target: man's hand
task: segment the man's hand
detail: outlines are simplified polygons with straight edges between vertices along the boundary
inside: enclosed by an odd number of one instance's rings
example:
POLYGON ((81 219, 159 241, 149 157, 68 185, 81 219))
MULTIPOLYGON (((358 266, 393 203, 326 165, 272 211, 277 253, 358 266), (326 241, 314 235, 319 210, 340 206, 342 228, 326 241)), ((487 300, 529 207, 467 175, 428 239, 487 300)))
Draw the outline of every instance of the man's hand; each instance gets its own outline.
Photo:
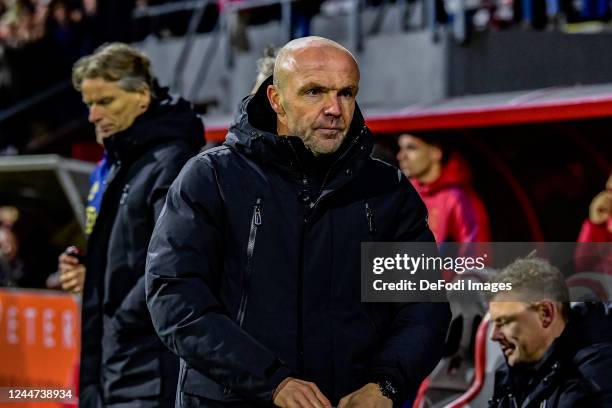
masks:
POLYGON ((274 394, 273 401, 276 406, 286 408, 331 408, 332 406, 330 402, 314 383, 288 377, 277 388, 274 394))
POLYGON ((612 191, 607 191, 607 190, 598 194, 592 201, 589 210, 589 220, 594 224, 599 225, 605 223, 609 219, 612 214, 612 191))
POLYGON ((338 408, 393 408, 393 402, 382 394, 378 385, 379 384, 369 383, 358 390, 342 398, 339 403, 338 408))
POLYGON ((64 253, 59 256, 58 269, 60 273, 59 280, 63 290, 69 291, 76 294, 82 293, 83 289, 86 269, 84 265, 80 263, 76 257, 64 253))

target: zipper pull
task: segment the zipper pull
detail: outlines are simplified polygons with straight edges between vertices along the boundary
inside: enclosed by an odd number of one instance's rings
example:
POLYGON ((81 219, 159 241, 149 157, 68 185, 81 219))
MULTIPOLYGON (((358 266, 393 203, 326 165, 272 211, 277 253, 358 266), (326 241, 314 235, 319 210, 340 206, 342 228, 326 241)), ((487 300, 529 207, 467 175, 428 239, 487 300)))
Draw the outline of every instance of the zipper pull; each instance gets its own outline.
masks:
POLYGON ((513 405, 514 408, 518 408, 518 405, 516 400, 513 394, 511 392, 508 396, 513 405))
POLYGON ((373 211, 368 202, 366 202, 365 205, 366 211, 366 215, 368 222, 369 233, 372 234, 376 233, 376 228, 375 224, 373 211))
POLYGON ((261 200, 262 199, 258 198, 255 206, 254 219, 254 224, 258 226, 260 226, 262 223, 261 210, 261 200))
POLYGON ((120 200, 120 205, 126 204, 125 203, 127 199, 128 193, 130 186, 129 184, 126 184, 123 189, 122 194, 120 200))

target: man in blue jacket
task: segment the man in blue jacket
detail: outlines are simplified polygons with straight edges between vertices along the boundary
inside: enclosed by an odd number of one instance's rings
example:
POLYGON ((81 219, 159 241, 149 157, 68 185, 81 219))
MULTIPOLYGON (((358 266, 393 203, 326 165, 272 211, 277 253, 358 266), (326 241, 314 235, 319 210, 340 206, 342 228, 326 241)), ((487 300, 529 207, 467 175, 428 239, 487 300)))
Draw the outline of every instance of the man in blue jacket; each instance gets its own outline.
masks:
POLYGON ((170 190, 149 247, 146 278, 147 302, 156 329, 164 343, 181 358, 178 407, 242 407, 265 406, 296 407, 390 407, 414 391, 440 359, 450 315, 447 303, 361 303, 360 298, 360 244, 367 241, 433 241, 422 200, 399 170, 371 158, 372 137, 355 102, 359 80, 359 68, 353 56, 337 43, 318 37, 306 37, 288 43, 278 53, 273 76, 253 95, 246 98, 224 144, 189 161, 170 190))

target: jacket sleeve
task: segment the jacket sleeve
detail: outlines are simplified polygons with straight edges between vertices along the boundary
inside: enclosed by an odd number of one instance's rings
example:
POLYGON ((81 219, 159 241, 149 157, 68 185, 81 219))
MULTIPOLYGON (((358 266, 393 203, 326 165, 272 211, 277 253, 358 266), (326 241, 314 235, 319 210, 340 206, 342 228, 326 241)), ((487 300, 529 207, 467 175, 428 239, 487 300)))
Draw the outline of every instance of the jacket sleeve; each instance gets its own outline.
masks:
POLYGON ((470 242, 486 242, 490 240, 489 223, 485 208, 479 198, 471 196, 474 192, 457 191, 453 199, 452 209, 449 222, 451 226, 450 233, 452 240, 459 243, 470 242))
POLYGON ((612 240, 612 234, 608 232, 606 223, 600 224, 596 224, 592 223, 588 218, 583 223, 581 228, 577 242, 582 242, 580 243, 589 242, 608 242, 612 240))
MULTIPOLYGON (((446 335, 451 316, 449 305, 445 302, 417 303, 393 303, 394 317, 386 339, 371 361, 371 380, 389 378, 400 390, 400 394, 413 393, 441 359, 444 348, 446 335)), ((434 238, 427 224, 427 210, 417 193, 403 175, 399 193, 400 207, 398 214, 395 242, 434 242, 434 238)))
POLYGON ((608 232, 606 222, 600 225, 592 223, 588 218, 583 223, 578 239, 574 256, 574 264, 576 272, 593 272, 606 273, 606 269, 609 269, 610 261, 612 254, 607 243, 612 240, 612 234, 608 232))
POLYGON ((290 374, 289 369, 270 351, 240 328, 228 315, 219 298, 219 283, 223 265, 222 255, 224 251, 222 226, 224 219, 221 194, 216 183, 216 175, 205 154, 191 160, 185 167, 169 191, 165 206, 154 230, 148 253, 146 273, 146 285, 147 301, 155 329, 164 343, 190 366, 249 400, 270 403, 275 387, 290 374))
MULTIPOLYGON (((612 408, 612 384, 609 380, 610 367, 612 367, 612 344, 609 342, 602 342, 590 346, 579 352, 574 361, 578 360, 576 363, 579 367, 580 372, 582 376, 590 385, 592 390, 590 394, 595 403, 588 405, 570 405, 573 406, 587 406, 612 408)), ((566 390, 563 394, 571 394, 570 390, 566 390)))

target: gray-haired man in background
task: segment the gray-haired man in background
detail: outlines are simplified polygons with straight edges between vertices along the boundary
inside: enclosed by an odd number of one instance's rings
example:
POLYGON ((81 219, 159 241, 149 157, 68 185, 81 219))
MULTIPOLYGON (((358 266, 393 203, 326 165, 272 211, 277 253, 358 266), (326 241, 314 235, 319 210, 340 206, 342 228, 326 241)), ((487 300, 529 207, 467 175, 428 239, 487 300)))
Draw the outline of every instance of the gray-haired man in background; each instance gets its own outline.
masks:
POLYGON ((93 54, 78 60, 73 69, 73 82, 89 109, 89 121, 94 124, 97 140, 105 147, 105 156, 93 175, 87 215, 88 248, 83 262, 77 257, 67 254, 60 255, 59 268, 64 289, 78 291, 85 275, 82 310, 82 340, 79 403, 81 407, 174 407, 179 361, 161 342, 155 333, 145 302, 144 277, 146 252, 153 227, 163 205, 167 190, 185 162, 198 151, 204 141, 202 123, 185 100, 170 97, 166 89, 160 88, 152 74, 149 59, 139 51, 125 44, 116 43, 103 46, 93 54))

